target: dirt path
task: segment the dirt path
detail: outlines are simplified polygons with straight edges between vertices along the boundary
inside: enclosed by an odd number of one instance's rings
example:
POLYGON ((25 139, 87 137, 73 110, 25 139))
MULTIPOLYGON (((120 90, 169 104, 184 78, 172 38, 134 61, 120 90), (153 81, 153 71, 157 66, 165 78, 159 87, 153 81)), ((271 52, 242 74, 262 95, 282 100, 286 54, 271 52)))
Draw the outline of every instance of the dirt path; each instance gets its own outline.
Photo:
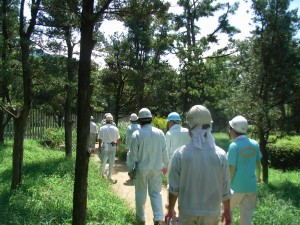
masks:
MULTIPOLYGON (((116 158, 113 175, 112 174, 112 179, 118 180, 116 184, 112 184, 112 187, 116 194, 125 200, 128 204, 133 210, 135 213, 135 188, 132 180, 129 180, 129 178, 127 174, 127 167, 125 162, 116 158)), ((153 225, 153 214, 150 201, 149 196, 147 196, 146 205, 145 204, 146 221, 146 225, 153 225)), ((167 200, 167 194, 168 194, 166 189, 163 185, 162 192, 163 206, 166 204, 167 200)), ((95 160, 100 161, 98 155, 96 154, 92 154, 91 157, 95 160)), ((164 207, 164 214, 166 213, 166 209, 164 207)), ((106 168, 108 168, 108 164, 107 163, 106 168)))
MULTIPOLYGON (((117 158, 116 157, 112 179, 118 180, 116 184, 112 184, 112 187, 114 191, 119 197, 124 199, 133 210, 135 213, 135 188, 132 180, 129 180, 129 178, 127 172, 127 167, 125 162, 117 158)), ((153 214, 150 201, 149 196, 147 196, 146 205, 145 204, 146 221, 146 225, 153 225, 153 214)), ((162 189, 162 196, 164 212, 164 216, 166 214, 166 210, 164 206, 167 202, 167 199, 168 193, 165 186, 163 186, 162 189)), ((91 155, 92 159, 93 159, 100 162, 100 160, 97 153, 95 153, 91 155)), ((218 225, 222 225, 221 221, 218 225)), ((175 209, 177 209, 177 202, 176 205, 175 209)), ((107 163, 106 168, 108 168, 108 164, 107 163)))

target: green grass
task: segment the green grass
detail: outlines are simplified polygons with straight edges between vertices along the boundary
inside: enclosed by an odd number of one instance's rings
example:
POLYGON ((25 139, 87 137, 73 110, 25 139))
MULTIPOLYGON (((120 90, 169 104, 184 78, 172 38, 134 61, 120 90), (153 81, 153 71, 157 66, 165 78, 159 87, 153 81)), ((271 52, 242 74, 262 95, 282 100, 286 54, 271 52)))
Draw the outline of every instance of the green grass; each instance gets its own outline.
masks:
POLYGON ((228 134, 226 133, 213 133, 213 135, 215 139, 216 145, 220 147, 227 152, 229 146, 231 142, 231 141, 228 134))
MULTIPOLYGON (((24 173, 22 186, 17 190, 10 192, 12 155, 12 142, 0 146, 0 225, 35 224, 72 224, 72 209, 75 157, 71 159, 66 158, 64 152, 44 148, 35 141, 25 141, 25 146, 23 172, 24 173)), ((134 214, 123 201, 114 194, 109 183, 99 178, 99 164, 90 160, 88 184, 88 195, 87 224, 93 225, 97 224, 114 225, 136 224, 134 214)))

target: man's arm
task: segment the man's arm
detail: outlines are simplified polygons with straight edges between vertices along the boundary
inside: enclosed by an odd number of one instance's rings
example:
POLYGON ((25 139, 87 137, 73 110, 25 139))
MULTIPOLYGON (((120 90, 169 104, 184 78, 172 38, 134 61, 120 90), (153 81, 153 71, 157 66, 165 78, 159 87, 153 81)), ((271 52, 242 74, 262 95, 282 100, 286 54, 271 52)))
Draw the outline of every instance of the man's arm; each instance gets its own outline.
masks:
POLYGON ((230 204, 230 199, 225 200, 223 202, 223 206, 222 219, 221 221, 224 222, 225 225, 227 225, 231 224, 231 219, 230 204))
POLYGON ((174 210, 177 199, 177 196, 169 192, 168 197, 169 201, 168 210, 166 217, 173 218, 175 215, 175 210, 174 210))
POLYGON ((101 151, 102 143, 102 139, 99 139, 99 146, 98 146, 100 153, 101 151))
POLYGON ((233 179, 235 174, 235 166, 229 165, 230 177, 230 178, 231 183, 233 179))

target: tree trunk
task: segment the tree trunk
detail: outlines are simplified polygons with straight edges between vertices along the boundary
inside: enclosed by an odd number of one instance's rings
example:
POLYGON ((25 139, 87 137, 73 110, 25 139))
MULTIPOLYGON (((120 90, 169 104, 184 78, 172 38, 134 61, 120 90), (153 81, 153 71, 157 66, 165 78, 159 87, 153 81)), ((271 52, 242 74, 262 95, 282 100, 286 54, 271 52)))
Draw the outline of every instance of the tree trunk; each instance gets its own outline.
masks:
POLYGON ((82 6, 80 33, 81 33, 80 50, 80 55, 78 72, 77 119, 77 139, 76 156, 75 177, 73 199, 73 210, 72 225, 86 225, 87 193, 88 167, 90 153, 88 150, 88 142, 90 126, 89 124, 91 112, 90 104, 92 92, 92 87, 90 86, 91 78, 90 74, 91 72, 91 56, 93 48, 96 42, 93 39, 93 32, 95 23, 99 17, 103 15, 105 11, 108 7, 112 0, 103 1, 103 6, 98 12, 96 17, 94 13, 94 0, 84 0, 82 6))
POLYGON ((37 0, 31 8, 31 19, 28 25, 26 23, 27 31, 26 33, 24 29, 25 29, 24 11, 25 0, 22 0, 20 7, 20 28, 19 32, 20 36, 20 41, 22 64, 23 90, 23 108, 20 113, 16 115, 14 126, 14 136, 13 159, 13 165, 12 172, 13 170, 11 188, 14 189, 20 185, 22 181, 22 165, 23 167, 24 139, 25 131, 29 114, 31 109, 32 99, 32 72, 30 66, 29 58, 30 50, 29 52, 31 42, 30 39, 32 33, 33 33, 36 21, 36 18, 41 0, 37 0))
POLYGON ((70 105, 69 100, 70 97, 67 91, 67 97, 65 105, 65 119, 64 123, 65 129, 65 153, 67 157, 71 157, 72 155, 72 132, 73 122, 71 116, 71 106, 70 108, 69 103, 70 105))
POLYGON ((22 173, 23 165, 24 145, 24 138, 27 121, 29 113, 29 111, 27 110, 22 112, 20 117, 16 118, 14 121, 14 134, 13 155, 12 176, 11 190, 17 189, 22 182, 22 173))
POLYGON ((261 162, 262 166, 263 182, 266 183, 268 183, 268 157, 269 159, 268 153, 266 147, 267 142, 265 138, 265 132, 264 132, 261 127, 259 130, 259 139, 260 149, 262 154, 262 158, 261 162))
POLYGON ((23 156, 24 148, 23 144, 24 144, 25 133, 28 117, 31 109, 32 97, 32 82, 30 69, 29 64, 29 45, 23 43, 21 47, 22 51, 22 56, 23 78, 23 93, 24 97, 23 108, 20 112, 20 115, 17 115, 14 122, 14 135, 13 158, 12 179, 11 188, 13 189, 17 188, 21 184, 22 180, 22 174, 23 156))
POLYGON ((88 168, 89 158, 88 147, 89 127, 90 113, 91 115, 90 102, 92 92, 90 87, 91 55, 94 46, 93 35, 93 30, 94 24, 91 20, 91 16, 93 13, 93 1, 84 1, 81 22, 81 31, 80 54, 78 73, 78 94, 77 131, 77 141, 76 156, 75 179, 74 185, 73 206, 73 218, 72 225, 82 225, 86 224, 87 195, 87 188, 88 168))
POLYGON ((74 122, 71 117, 72 113, 72 105, 73 93, 72 95, 73 89, 74 72, 73 57, 73 47, 71 44, 71 37, 70 28, 66 28, 65 33, 66 41, 68 49, 68 53, 67 74, 68 78, 67 80, 66 91, 65 112, 65 150, 66 156, 71 157, 72 155, 72 129, 74 122))
MULTIPOLYGON (((7 16, 9 6, 7 0, 3 0, 2 3, 1 7, 2 19, 2 30, 1 34, 2 38, 2 44, 1 42, 2 47, 1 52, 1 74, 2 78, 1 76, 0 96, 2 100, 2 103, 4 103, 6 98, 5 96, 9 93, 7 93, 7 81, 6 83, 7 76, 5 71, 7 71, 7 53, 9 36, 8 33, 8 25, 7 27, 8 19, 8 14, 7 16)), ((0 144, 4 144, 4 131, 5 127, 4 120, 4 116, 5 114, 3 110, 0 110, 0 126, 1 124, 0 131, 0 144)))
POLYGON ((5 130, 4 121, 4 111, 0 110, 0 126, 1 124, 0 129, 0 144, 3 144, 4 142, 4 128, 5 130))

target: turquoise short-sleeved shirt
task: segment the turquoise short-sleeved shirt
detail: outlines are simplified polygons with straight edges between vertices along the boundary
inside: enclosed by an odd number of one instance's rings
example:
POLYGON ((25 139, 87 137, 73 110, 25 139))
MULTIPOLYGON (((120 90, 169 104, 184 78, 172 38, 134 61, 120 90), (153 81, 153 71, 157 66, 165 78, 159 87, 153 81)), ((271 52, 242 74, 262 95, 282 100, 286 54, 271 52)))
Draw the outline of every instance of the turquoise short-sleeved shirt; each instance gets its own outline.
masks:
POLYGON ((259 144, 254 140, 250 139, 245 135, 241 135, 236 138, 230 145, 228 151, 228 162, 229 166, 235 166, 235 172, 233 180, 231 182, 231 187, 234 192, 238 193, 257 192, 256 169, 256 165, 257 161, 261 159, 262 156, 259 148, 259 144))

